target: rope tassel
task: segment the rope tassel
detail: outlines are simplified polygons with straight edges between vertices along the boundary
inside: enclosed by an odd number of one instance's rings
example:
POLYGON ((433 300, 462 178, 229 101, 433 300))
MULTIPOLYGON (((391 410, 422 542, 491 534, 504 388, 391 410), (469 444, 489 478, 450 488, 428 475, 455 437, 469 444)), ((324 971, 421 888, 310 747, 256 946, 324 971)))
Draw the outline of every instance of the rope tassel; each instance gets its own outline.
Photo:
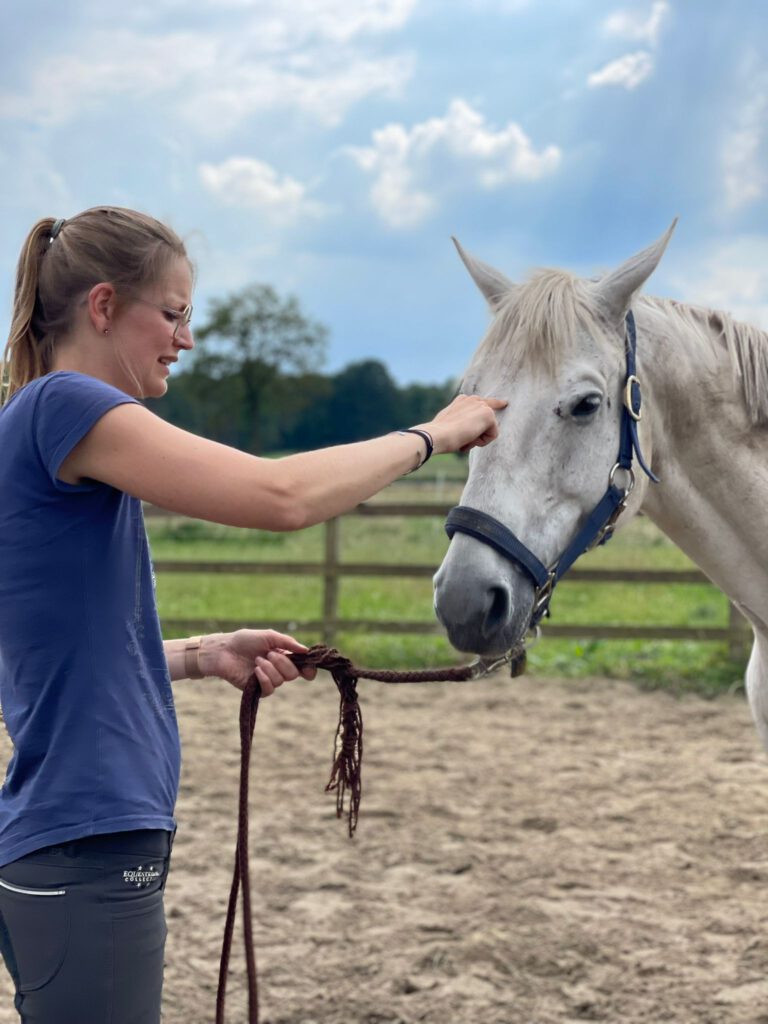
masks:
POLYGON ((360 806, 362 783, 361 775, 363 751, 363 722, 356 689, 357 678, 344 675, 337 677, 334 673, 334 679, 339 690, 340 698, 339 720, 334 743, 334 756, 330 778, 325 788, 325 792, 335 792, 337 819, 344 815, 345 797, 349 790, 348 833, 351 838, 356 830, 360 806))

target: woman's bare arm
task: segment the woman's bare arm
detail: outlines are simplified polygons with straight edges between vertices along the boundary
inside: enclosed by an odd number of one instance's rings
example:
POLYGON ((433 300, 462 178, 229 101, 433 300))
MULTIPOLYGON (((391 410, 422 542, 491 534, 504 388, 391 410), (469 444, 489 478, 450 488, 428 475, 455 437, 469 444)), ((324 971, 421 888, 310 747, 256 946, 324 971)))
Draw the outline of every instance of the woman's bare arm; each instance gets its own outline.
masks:
MULTIPOLYGON (((424 456, 424 441, 415 434, 391 434, 368 441, 328 448, 274 460, 257 457, 187 432, 164 421, 140 405, 126 404, 113 408, 102 417, 64 461, 58 477, 71 484, 85 478, 100 480, 143 500, 179 514, 228 525, 281 531, 300 529, 346 512, 419 464, 424 456)), ((506 403, 462 395, 425 426, 433 435, 436 452, 452 451, 490 442, 497 434, 495 411, 506 403)))

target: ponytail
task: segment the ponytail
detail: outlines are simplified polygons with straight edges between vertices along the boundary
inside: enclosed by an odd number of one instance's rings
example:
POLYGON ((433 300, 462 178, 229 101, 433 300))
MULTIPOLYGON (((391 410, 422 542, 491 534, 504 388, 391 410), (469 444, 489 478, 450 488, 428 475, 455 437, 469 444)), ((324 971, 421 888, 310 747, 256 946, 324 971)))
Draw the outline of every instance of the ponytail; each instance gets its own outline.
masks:
POLYGON ((53 347, 45 342, 45 338, 36 335, 33 327, 38 299, 38 286, 41 262, 45 259, 51 243, 51 235, 55 222, 53 218, 45 218, 35 224, 25 241, 18 263, 12 317, 9 335, 2 361, 2 378, 0 382, 0 404, 26 383, 48 372, 53 347))
POLYGON ((23 245, 18 264, 11 325, 0 371, 0 405, 29 382, 50 371, 57 339, 68 332, 73 325, 75 307, 93 286, 101 282, 111 282, 116 290, 135 291, 152 283, 165 272, 174 258, 188 259, 183 242, 169 227, 141 212, 115 207, 95 207, 66 220, 45 218, 35 224, 23 245))

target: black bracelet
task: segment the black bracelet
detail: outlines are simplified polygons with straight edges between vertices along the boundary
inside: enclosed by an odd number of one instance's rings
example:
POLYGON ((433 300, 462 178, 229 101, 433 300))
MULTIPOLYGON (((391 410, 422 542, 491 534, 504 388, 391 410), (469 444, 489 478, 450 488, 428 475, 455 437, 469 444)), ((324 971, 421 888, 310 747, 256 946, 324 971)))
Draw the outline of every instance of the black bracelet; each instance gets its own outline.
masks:
POLYGON ((426 447, 426 455, 414 469, 420 469, 429 459, 433 453, 434 443, 430 434, 425 430, 418 428, 408 428, 395 431, 399 434, 414 434, 420 437, 424 440, 426 447))

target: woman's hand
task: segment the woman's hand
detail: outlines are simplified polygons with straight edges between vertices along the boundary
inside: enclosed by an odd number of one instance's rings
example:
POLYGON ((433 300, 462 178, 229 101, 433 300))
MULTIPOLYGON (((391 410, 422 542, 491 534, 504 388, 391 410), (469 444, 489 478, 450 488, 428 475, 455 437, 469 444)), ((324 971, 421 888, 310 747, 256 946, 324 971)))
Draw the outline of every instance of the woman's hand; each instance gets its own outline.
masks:
POLYGON ((200 668, 206 676, 217 676, 226 680, 238 689, 243 690, 249 678, 255 673, 261 688, 261 696, 268 697, 284 682, 299 678, 313 679, 317 673, 314 667, 306 667, 300 671, 288 656, 289 652, 304 652, 308 648, 290 636, 271 630, 240 629, 234 632, 208 635, 202 638, 199 655, 200 668))
POLYGON ((498 436, 498 428, 496 412, 506 407, 506 400, 469 395, 458 395, 451 403, 437 414, 431 422, 421 425, 433 437, 435 454, 458 451, 465 452, 476 446, 485 446, 498 436))

